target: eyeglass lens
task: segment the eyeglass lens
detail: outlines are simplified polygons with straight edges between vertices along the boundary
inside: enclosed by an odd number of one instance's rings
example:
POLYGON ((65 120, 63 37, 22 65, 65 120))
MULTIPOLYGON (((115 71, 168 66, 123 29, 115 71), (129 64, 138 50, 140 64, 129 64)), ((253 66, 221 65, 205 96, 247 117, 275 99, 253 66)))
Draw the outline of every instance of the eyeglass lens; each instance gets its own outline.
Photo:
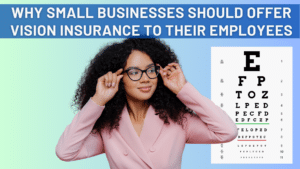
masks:
MULTIPOLYGON (((140 79, 142 75, 142 71, 139 69, 134 68, 130 70, 129 69, 128 74, 132 80, 138 80, 140 79)), ((153 65, 153 67, 148 67, 150 68, 146 69, 146 73, 148 77, 152 79, 157 77, 158 73, 158 70, 160 69, 156 69, 153 65)))

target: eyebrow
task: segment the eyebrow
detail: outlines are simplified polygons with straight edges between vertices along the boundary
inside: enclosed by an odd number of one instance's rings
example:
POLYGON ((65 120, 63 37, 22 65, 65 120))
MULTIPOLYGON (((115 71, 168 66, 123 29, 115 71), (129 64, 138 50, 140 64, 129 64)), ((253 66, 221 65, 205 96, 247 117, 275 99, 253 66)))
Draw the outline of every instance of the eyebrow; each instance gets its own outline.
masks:
MULTIPOLYGON (((147 64, 146 69, 152 66, 154 66, 154 63, 152 63, 148 65, 147 64)), ((133 67, 129 67, 125 70, 137 68, 139 67, 131 66, 133 67)))

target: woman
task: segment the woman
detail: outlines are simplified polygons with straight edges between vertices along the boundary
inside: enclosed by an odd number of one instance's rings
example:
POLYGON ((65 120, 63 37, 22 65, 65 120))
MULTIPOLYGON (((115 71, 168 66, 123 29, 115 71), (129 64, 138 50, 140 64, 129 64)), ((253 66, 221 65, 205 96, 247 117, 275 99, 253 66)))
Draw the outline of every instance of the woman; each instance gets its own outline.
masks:
POLYGON ((91 62, 82 79, 74 100, 76 105, 80 105, 80 110, 71 123, 67 126, 56 147, 56 154, 62 161, 73 161, 90 157, 105 153, 111 168, 129 168, 133 169, 148 168, 180 168, 182 154, 186 143, 211 144, 229 142, 237 137, 237 127, 226 113, 207 98, 203 96, 186 80, 180 67, 176 56, 167 45, 156 39, 127 39, 120 43, 114 43, 101 50, 91 62))

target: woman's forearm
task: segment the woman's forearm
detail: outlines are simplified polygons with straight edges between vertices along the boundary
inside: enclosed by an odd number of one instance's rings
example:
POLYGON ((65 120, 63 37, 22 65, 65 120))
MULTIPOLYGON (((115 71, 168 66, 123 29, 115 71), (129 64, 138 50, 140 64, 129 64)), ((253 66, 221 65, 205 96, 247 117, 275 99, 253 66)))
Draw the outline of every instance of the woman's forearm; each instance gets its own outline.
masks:
POLYGON ((202 95, 188 82, 178 94, 177 96, 185 105, 191 109, 196 113, 198 117, 188 117, 187 135, 188 139, 187 137, 189 143, 204 143, 208 144, 228 142, 236 138, 237 134, 238 134, 236 125, 226 112, 216 105, 209 99, 202 95))
POLYGON ((98 105, 90 99, 81 110, 75 116, 70 124, 66 128, 60 138, 56 147, 56 154, 58 158, 64 161, 73 161, 94 156, 101 153, 103 149, 103 143, 101 137, 97 134, 91 134, 94 125, 104 109, 104 106, 100 106, 98 105))

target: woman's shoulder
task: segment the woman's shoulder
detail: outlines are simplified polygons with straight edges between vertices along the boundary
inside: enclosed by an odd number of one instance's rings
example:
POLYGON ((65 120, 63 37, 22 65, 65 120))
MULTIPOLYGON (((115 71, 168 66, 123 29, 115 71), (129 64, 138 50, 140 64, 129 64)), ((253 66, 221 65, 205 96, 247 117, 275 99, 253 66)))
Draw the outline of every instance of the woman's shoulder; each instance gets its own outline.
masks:
POLYGON ((165 124, 165 126, 173 127, 178 128, 185 130, 186 130, 187 127, 190 122, 191 124, 191 121, 197 120, 199 118, 198 115, 193 112, 185 112, 180 115, 181 116, 176 122, 170 118, 168 118, 169 122, 169 124, 165 124))

